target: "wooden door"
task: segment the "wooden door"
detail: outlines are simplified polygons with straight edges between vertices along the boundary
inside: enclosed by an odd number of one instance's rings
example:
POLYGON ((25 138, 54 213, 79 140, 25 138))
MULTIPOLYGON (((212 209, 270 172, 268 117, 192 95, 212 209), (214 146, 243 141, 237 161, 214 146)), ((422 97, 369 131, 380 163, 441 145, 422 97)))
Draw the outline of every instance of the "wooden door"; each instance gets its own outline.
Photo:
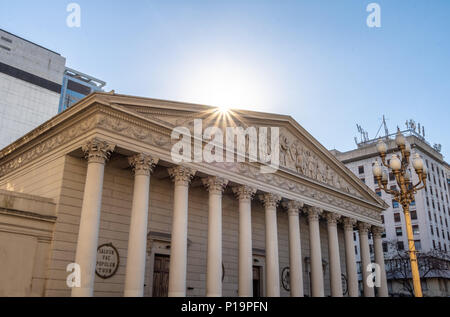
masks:
POLYGON ((253 266, 253 297, 261 297, 261 267, 257 266, 253 266))
POLYGON ((154 267, 153 278, 153 288, 152 297, 168 297, 169 270, 170 258, 168 255, 155 255, 154 267))

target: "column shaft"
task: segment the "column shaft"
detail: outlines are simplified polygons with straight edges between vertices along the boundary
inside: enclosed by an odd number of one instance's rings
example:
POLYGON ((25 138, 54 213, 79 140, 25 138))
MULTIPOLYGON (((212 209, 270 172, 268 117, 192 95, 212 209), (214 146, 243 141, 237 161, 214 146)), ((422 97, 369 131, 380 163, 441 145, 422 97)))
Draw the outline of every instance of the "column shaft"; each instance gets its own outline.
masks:
POLYGON ((222 278, 223 274, 222 261, 222 193, 228 181, 217 177, 204 178, 203 181, 209 192, 209 202, 208 225, 207 269, 206 294, 207 297, 222 297, 222 278))
POLYGON ((310 252, 310 256, 311 276, 311 291, 313 297, 324 297, 324 289, 323 272, 322 261, 321 248, 320 237, 319 216, 322 212, 321 208, 312 207, 307 208, 309 224, 310 252))
POLYGON ((148 220, 149 193, 150 187, 150 173, 158 161, 146 155, 140 154, 129 158, 129 162, 133 167, 135 175, 130 225, 126 271, 124 297, 142 297, 144 292, 145 267, 146 261, 147 232, 148 220))
POLYGON ((371 262, 369 245, 368 236, 368 232, 370 228, 370 225, 363 223, 359 223, 359 228, 360 248, 361 264, 363 288, 364 292, 364 297, 374 297, 374 288, 369 286, 367 282, 370 272, 366 271, 371 262))
POLYGON ((80 267, 81 271, 81 287, 72 289, 72 297, 88 297, 93 296, 98 239, 103 183, 105 163, 114 147, 103 141, 93 139, 85 144, 82 148, 88 159, 86 179, 82 205, 80 223, 75 261, 80 267))
POLYGON ((349 297, 359 297, 358 279, 356 263, 355 252, 355 245, 353 237, 354 228, 355 220, 350 218, 344 218, 344 228, 345 248, 346 262, 347 276, 347 280, 349 297))
POLYGON ((302 257, 301 252, 300 226, 299 219, 299 210, 304 204, 299 202, 291 201, 285 205, 288 209, 289 229, 289 251, 290 273, 290 287, 291 297, 304 297, 303 282, 302 257))
POLYGON ((238 293, 239 297, 253 297, 253 266, 252 243, 252 234, 251 211, 251 201, 253 194, 257 191, 247 186, 241 186, 233 188, 233 191, 239 200, 239 255, 238 274, 239 278, 238 293))
POLYGON ((271 297, 279 297, 280 295, 279 259, 277 225, 277 205, 281 198, 280 196, 269 193, 261 196, 265 207, 265 226, 266 232, 265 236, 266 250, 265 265, 266 263, 266 296, 271 297))
POLYGON ((187 260, 187 238, 188 216, 188 198, 189 184, 196 171, 189 168, 179 166, 168 170, 171 177, 174 182, 174 201, 172 225, 171 244, 171 251, 169 269, 169 284, 168 297, 186 297, 186 282, 187 260))
POLYGON ((328 246, 330 266, 330 273, 331 295, 333 297, 343 297, 342 285, 341 268, 340 264, 339 243, 337 229, 337 221, 340 217, 339 215, 332 213, 328 213, 327 216, 328 240, 328 246))
POLYGON ((374 248, 375 256, 375 262, 379 265, 380 269, 380 281, 381 285, 378 289, 377 296, 382 297, 387 297, 389 296, 388 292, 385 265, 383 248, 381 235, 384 230, 380 227, 374 227, 372 231, 373 231, 374 248))

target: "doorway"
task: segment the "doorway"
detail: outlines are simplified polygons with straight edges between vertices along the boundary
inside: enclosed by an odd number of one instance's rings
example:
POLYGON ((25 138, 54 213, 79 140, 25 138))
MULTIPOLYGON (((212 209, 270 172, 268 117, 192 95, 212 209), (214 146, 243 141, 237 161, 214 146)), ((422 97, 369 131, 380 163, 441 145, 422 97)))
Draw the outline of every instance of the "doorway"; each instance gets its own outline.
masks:
POLYGON ((152 297, 168 297, 169 272, 170 260, 170 255, 165 255, 155 254, 154 266, 153 279, 153 288, 152 297))

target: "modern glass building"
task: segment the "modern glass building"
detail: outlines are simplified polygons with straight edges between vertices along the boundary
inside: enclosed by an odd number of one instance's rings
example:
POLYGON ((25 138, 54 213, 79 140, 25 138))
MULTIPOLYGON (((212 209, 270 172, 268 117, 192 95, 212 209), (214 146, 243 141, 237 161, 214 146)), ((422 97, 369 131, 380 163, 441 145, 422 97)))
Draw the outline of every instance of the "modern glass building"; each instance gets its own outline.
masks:
POLYGON ((66 67, 64 74, 62 86, 61 91, 61 95, 58 112, 62 112, 86 96, 93 92, 98 91, 102 91, 106 83, 98 79, 75 70, 66 67))

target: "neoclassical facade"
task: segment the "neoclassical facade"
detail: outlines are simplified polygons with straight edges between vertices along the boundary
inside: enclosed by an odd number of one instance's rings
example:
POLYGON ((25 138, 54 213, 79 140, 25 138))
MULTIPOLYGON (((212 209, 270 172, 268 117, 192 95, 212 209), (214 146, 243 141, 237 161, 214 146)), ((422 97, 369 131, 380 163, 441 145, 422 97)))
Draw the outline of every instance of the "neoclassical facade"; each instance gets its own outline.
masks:
MULTIPOLYGON (((212 107, 105 93, 94 93, 42 125, 0 152, 0 197, 6 197, 0 206, 1 234, 0 251, 8 257, 8 276, 0 272, 0 278, 5 286, 0 295, 53 296, 321 296, 360 296, 357 275, 353 229, 358 228, 363 268, 376 261, 380 268, 380 286, 373 288, 363 282, 363 296, 387 296, 387 290, 381 236, 383 229, 380 214, 386 207, 385 203, 346 168, 303 128, 289 116, 234 110, 224 114, 212 107), (230 125, 249 127, 278 127, 280 132, 280 168, 272 173, 260 173, 260 162, 174 162, 170 153, 175 141, 170 138, 174 128, 182 126, 192 129, 195 119, 202 119, 204 127, 230 125), (72 262, 79 265, 80 287, 68 287, 69 266, 72 262), (116 256, 112 262, 100 262, 104 245, 111 246, 116 256), (111 274, 105 276, 99 273, 98 266, 111 265, 111 274), (375 257, 371 260, 368 237, 373 234, 375 257), (12 277, 22 272, 27 277, 19 281, 12 277), (29 257, 19 252, 25 248, 33 252, 29 257)), ((364 281, 371 273, 363 269, 364 281)))

